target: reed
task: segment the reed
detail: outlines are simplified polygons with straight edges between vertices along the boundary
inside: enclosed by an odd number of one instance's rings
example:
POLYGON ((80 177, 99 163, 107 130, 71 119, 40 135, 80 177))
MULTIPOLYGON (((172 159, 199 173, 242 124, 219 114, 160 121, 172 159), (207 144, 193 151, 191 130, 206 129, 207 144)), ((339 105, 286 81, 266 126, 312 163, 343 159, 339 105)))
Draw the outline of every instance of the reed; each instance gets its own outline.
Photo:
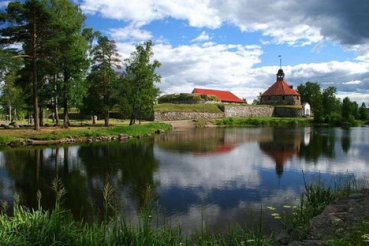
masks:
MULTIPOLYGON (((71 213, 62 206, 63 197, 66 191, 60 179, 55 178, 52 183, 52 189, 56 196, 54 209, 46 212, 41 206, 42 193, 37 191, 38 208, 34 210, 19 205, 19 196, 15 194, 15 200, 12 217, 6 214, 8 207, 6 202, 1 202, 0 225, 0 246, 5 245, 113 245, 250 245, 273 245, 276 233, 266 234, 262 218, 263 209, 254 220, 253 226, 248 228, 237 225, 229 227, 227 232, 213 232, 207 224, 207 216, 203 216, 203 226, 189 235, 183 235, 180 224, 172 227, 170 221, 160 220, 156 217, 160 213, 159 208, 155 205, 156 195, 152 187, 148 187, 143 194, 144 205, 140 211, 137 224, 127 220, 124 215, 118 214, 118 210, 114 202, 114 190, 110 184, 106 183, 103 189, 104 219, 100 222, 96 221, 89 224, 82 221, 73 220, 71 213)), ((291 212, 282 215, 285 229, 291 228, 304 230, 312 217, 320 213, 324 208, 336 198, 346 196, 359 188, 354 178, 343 181, 339 181, 328 187, 319 180, 314 183, 309 184, 305 181, 305 190, 301 196, 300 206, 291 212)), ((336 240, 333 245, 348 245, 349 239, 356 240, 357 245, 364 245, 369 239, 369 221, 364 221, 353 229, 360 228, 360 233, 355 232, 342 239, 336 240)))

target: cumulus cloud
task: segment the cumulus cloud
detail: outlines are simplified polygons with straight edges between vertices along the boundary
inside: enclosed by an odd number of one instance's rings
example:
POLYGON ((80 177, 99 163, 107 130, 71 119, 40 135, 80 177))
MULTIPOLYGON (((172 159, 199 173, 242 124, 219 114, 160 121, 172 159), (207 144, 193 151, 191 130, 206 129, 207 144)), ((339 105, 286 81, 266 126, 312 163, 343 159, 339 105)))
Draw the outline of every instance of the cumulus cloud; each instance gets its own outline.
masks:
MULTIPOLYGON (((161 1, 147 0, 136 2, 125 0, 81 0, 80 4, 85 13, 124 21, 122 28, 110 29, 110 35, 119 41, 131 43, 149 39, 157 40, 154 50, 155 57, 163 64, 159 71, 162 76, 162 82, 159 86, 163 92, 169 93, 190 91, 195 87, 208 87, 216 89, 231 89, 238 97, 246 97, 250 103, 260 92, 265 91, 275 80, 276 67, 257 67, 261 62, 264 45, 273 44, 286 45, 294 47, 313 46, 310 51, 317 54, 330 43, 339 44, 345 49, 356 52, 357 56, 354 61, 334 61, 322 63, 300 64, 284 68, 287 82, 296 86, 309 80, 320 82, 323 88, 331 85, 337 87, 339 92, 367 93, 369 86, 368 81, 369 45, 367 45, 369 37, 369 23, 366 16, 369 11, 369 2, 365 0, 343 1, 326 0, 328 1, 314 0, 302 2, 297 0, 240 0, 231 2, 219 0, 182 1, 176 0, 165 0, 161 1), (244 33, 251 32, 259 32, 264 37, 260 41, 261 46, 248 46, 236 44, 225 44, 215 43, 213 38, 207 31, 201 30, 201 34, 188 43, 176 46, 171 44, 165 37, 157 37, 152 33, 146 30, 146 25, 154 21, 171 19, 182 20, 190 27, 215 29, 227 25, 234 26, 244 33), (362 81, 356 84, 346 83, 351 81, 362 81)), ((122 43, 118 45, 122 54, 128 56, 134 49, 134 45, 122 43)))
POLYGON ((325 38, 345 45, 366 44, 369 37, 369 24, 366 19, 369 11, 369 2, 365 0, 343 1, 328 0, 324 1, 314 0, 302 3, 296 0, 242 0, 229 2, 220 0, 208 1, 210 0, 193 1, 167 0, 163 1, 145 0, 139 1, 117 0, 103 0, 99 1, 89 0, 81 0, 81 6, 85 13, 92 14, 99 14, 106 18, 118 19, 143 25, 159 19, 170 17, 175 19, 186 20, 190 26, 199 27, 218 28, 224 23, 230 23, 245 31, 262 31, 263 35, 273 37, 273 42, 294 45, 305 45, 319 42, 325 38))
POLYGON ((137 27, 133 25, 129 25, 123 28, 111 29, 110 30, 110 34, 112 38, 118 41, 135 41, 148 40, 152 38, 152 34, 146 30, 142 30, 137 27))
POLYGON ((199 42, 208 41, 212 39, 204 30, 199 36, 194 39, 191 40, 191 42, 199 42))

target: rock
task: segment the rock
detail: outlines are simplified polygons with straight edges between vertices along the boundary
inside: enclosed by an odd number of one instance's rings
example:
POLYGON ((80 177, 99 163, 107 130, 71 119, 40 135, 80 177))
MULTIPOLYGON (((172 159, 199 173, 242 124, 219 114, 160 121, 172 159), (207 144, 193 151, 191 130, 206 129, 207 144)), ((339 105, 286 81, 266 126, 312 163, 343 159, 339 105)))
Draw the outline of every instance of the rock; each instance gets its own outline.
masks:
POLYGON ((277 236, 276 235, 275 244, 277 246, 288 245, 288 244, 291 240, 291 238, 288 232, 286 231, 288 230, 281 230, 277 236))

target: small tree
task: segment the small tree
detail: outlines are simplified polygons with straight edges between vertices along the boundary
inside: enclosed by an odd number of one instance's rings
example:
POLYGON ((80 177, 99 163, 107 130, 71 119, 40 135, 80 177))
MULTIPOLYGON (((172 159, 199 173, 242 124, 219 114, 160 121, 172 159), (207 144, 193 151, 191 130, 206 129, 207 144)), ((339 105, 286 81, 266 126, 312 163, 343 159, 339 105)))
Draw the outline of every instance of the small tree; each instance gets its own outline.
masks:
POLYGON ((136 51, 133 52, 129 58, 125 60, 125 69, 120 86, 121 95, 122 94, 126 96, 120 100, 120 108, 125 109, 126 113, 130 113, 130 125, 134 124, 136 119, 139 119, 152 113, 154 102, 159 93, 159 89, 155 87, 154 83, 160 82, 161 76, 156 74, 155 71, 161 65, 159 61, 155 60, 151 63, 150 58, 154 55, 152 49, 153 45, 151 41, 144 42, 144 44, 136 46, 136 51))
POLYGON ((363 102, 359 110, 360 118, 362 120, 366 120, 368 118, 367 107, 366 109, 366 104, 363 102))
POLYGON ((311 106, 312 110, 314 114, 314 120, 317 122, 322 122, 324 119, 324 113, 322 105, 322 94, 320 86, 317 82, 309 82, 309 81, 304 84, 302 84, 297 87, 297 91, 300 93, 302 100, 303 103, 308 102, 311 106))
POLYGON ((104 36, 100 36, 98 39, 98 43, 92 50, 92 64, 91 72, 87 78, 87 80, 89 87, 87 95, 84 99, 84 105, 82 111, 87 112, 91 112, 92 115, 102 113, 104 114, 104 125, 109 127, 109 111, 115 104, 112 98, 113 89, 117 80, 117 70, 121 69, 121 63, 114 39, 113 41, 104 36))
POLYGON ((351 101, 348 97, 346 97, 343 99, 341 113, 342 114, 342 118, 347 121, 350 120, 350 116, 353 117, 352 115, 353 111, 353 107, 352 107, 353 105, 351 101))

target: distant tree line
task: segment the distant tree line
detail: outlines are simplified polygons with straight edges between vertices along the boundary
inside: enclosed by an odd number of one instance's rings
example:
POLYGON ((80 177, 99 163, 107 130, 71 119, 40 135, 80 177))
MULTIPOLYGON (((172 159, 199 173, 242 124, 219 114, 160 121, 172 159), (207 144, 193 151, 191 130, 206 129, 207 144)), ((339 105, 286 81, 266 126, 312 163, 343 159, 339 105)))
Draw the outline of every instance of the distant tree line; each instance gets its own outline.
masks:
MULTIPOLYGON (((314 121, 318 123, 324 123, 335 124, 339 125, 344 124, 355 125, 357 120, 368 120, 368 115, 365 103, 363 102, 360 107, 358 105, 356 101, 351 101, 349 97, 345 97, 342 101, 337 97, 337 88, 331 86, 322 90, 318 82, 311 82, 309 81, 304 84, 300 84, 297 88, 297 92, 301 94, 302 103, 309 103, 313 112, 314 117, 314 121)), ((257 105, 261 104, 261 97, 260 95, 255 99, 253 101, 252 105, 257 105)))
POLYGON ((337 89, 332 86, 322 90, 317 82, 311 82, 309 81, 304 84, 302 84, 297 87, 297 91, 301 94, 302 103, 306 102, 310 104, 314 115, 314 121, 318 123, 341 124, 345 123, 347 124, 354 125, 356 120, 367 120, 368 116, 366 106, 364 102, 359 106, 356 101, 351 101, 349 97, 345 97, 342 101, 337 97, 337 89))
POLYGON ((3 109, 9 111, 11 119, 16 119, 23 111, 34 117, 34 129, 38 130, 44 119, 43 111, 46 107, 53 112, 57 126, 62 123, 58 118, 60 107, 63 112, 63 125, 68 128, 69 124, 68 112, 72 107, 77 108, 86 115, 94 115, 103 114, 105 125, 109 126, 109 111, 115 109, 130 116, 130 123, 134 124, 136 119, 140 119, 153 112, 153 103, 160 91, 154 85, 162 79, 154 72, 161 65, 157 60, 151 61, 153 54, 151 40, 137 46, 135 50, 128 59, 121 61, 115 42, 85 26, 86 18, 79 7, 69 0, 28 0, 24 1, 9 2, 7 8, 0 13, 0 104, 3 109))

